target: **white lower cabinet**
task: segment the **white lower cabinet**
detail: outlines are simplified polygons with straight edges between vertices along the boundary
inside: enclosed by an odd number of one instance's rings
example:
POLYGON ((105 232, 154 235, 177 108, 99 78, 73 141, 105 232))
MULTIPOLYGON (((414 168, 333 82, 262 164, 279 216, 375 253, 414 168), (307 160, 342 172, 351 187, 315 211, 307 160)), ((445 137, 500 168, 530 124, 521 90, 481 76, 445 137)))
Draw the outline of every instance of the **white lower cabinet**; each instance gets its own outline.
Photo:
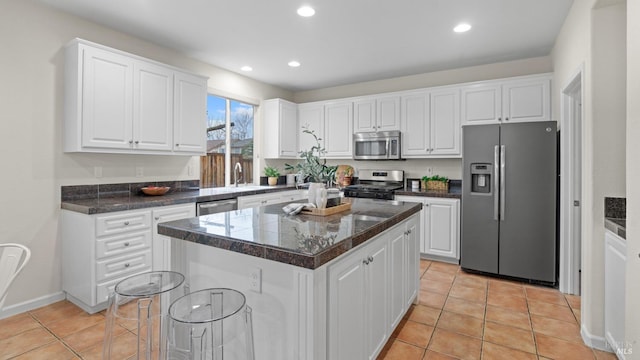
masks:
POLYGON ((626 265, 626 241, 608 230, 605 233, 605 257, 604 261, 605 268, 604 317, 605 338, 610 347, 617 355, 619 359, 624 359, 629 351, 625 346, 625 299, 626 265))
POLYGON ((152 270, 167 270, 171 266, 166 259, 169 253, 167 237, 157 235, 157 224, 161 221, 166 221, 195 216, 195 204, 182 205, 91 215, 83 214, 62 209, 61 220, 63 289, 66 293, 68 299, 89 313, 94 313, 105 308, 108 295, 119 281, 132 275, 152 270))
POLYGON ((428 258, 455 263, 459 262, 459 244, 460 240, 459 221, 460 213, 459 208, 460 200, 448 198, 433 198, 417 196, 395 196, 395 200, 414 202, 419 202, 423 204, 423 208, 421 214, 421 226, 422 232, 419 240, 420 248, 420 252, 428 258))
POLYGON ((291 201, 304 199, 306 197, 303 190, 291 190, 289 191, 285 191, 268 193, 253 195, 244 196, 240 196, 237 198, 238 202, 238 209, 243 209, 262 206, 291 201))
POLYGON ((196 216, 196 208, 192 202, 188 204, 184 204, 164 207, 152 210, 153 226, 152 228, 153 232, 153 255, 153 271, 167 271, 171 270, 171 238, 163 235, 158 234, 158 223, 194 217, 196 216))
POLYGON ((329 313, 328 338, 329 344, 328 359, 375 359, 378 355, 408 309, 411 303, 416 299, 418 282, 418 263, 419 255, 413 234, 419 233, 419 216, 413 216, 406 222, 371 240, 363 247, 331 265, 328 269, 329 313))

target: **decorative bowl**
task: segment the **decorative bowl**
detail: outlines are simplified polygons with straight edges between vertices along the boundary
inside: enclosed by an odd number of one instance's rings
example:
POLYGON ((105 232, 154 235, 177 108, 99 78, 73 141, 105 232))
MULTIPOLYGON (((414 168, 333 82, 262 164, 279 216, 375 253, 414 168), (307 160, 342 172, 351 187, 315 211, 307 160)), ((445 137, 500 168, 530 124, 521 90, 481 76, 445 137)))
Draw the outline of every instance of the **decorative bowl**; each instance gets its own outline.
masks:
POLYGON ((170 187, 166 187, 148 186, 149 187, 145 187, 141 188, 142 192, 147 195, 156 196, 163 195, 170 190, 170 187))

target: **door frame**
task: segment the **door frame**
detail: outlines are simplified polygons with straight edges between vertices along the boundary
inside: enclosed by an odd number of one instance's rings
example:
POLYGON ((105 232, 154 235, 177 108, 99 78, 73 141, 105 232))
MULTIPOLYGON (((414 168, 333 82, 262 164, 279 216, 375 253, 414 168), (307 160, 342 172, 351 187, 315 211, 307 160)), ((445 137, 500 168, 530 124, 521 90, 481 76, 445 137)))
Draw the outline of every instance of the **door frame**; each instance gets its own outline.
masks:
POLYGON ((560 144, 561 164, 560 171, 561 175, 560 182, 560 223, 559 290, 564 293, 580 295, 580 275, 582 246, 581 219, 580 212, 575 211, 574 200, 580 201, 579 211, 582 205, 581 187, 582 181, 582 155, 584 151, 583 141, 584 97, 584 64, 581 64, 562 89, 561 98, 561 140, 560 144), (580 196, 576 200, 576 191, 580 196))

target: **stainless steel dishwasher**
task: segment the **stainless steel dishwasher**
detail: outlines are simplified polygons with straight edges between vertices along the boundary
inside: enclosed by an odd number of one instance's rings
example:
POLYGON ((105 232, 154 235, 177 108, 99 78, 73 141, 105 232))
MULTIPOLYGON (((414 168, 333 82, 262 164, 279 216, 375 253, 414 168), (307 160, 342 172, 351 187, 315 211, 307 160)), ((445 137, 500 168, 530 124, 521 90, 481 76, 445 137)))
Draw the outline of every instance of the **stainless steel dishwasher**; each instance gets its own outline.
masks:
POLYGON ((197 203, 197 216, 199 216, 217 213, 235 210, 237 210, 237 199, 226 199, 224 200, 217 200, 213 201, 201 202, 197 203))

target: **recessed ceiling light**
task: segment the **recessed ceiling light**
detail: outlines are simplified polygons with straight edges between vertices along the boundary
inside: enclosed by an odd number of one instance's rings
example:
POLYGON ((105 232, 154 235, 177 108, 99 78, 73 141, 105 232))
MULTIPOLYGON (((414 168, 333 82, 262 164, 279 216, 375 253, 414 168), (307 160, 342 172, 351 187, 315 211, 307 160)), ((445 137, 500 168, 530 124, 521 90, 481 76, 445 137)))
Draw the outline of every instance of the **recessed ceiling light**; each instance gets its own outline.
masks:
POLYGON ((301 65, 300 62, 293 60, 289 62, 288 61, 288 66, 293 67, 299 67, 301 65))
POLYGON ((240 68, 242 69, 240 70, 247 72, 249 72, 253 70, 251 66, 244 66, 240 68))
POLYGON ((453 28, 454 32, 460 33, 468 31, 471 29, 471 25, 464 23, 459 23, 454 29, 453 28))
POLYGON ((314 15, 315 14, 315 10, 312 7, 308 6, 303 6, 297 9, 298 16, 299 15, 303 17, 310 17, 314 15))

